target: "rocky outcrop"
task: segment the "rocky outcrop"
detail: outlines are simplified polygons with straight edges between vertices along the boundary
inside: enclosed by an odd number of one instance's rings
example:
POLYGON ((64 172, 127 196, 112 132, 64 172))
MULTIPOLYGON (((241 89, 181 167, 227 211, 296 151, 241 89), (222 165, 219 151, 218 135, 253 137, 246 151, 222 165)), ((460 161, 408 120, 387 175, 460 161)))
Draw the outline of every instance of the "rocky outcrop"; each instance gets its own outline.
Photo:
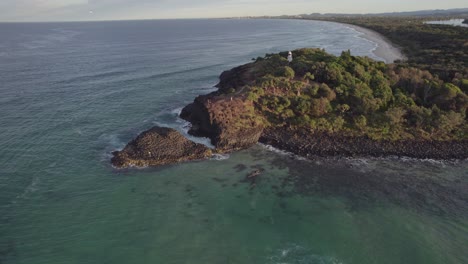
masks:
POLYGON ((313 133, 305 129, 292 129, 285 127, 265 129, 259 141, 265 144, 271 145, 279 149, 285 150, 304 157, 322 156, 320 157, 341 156, 348 157, 353 156, 368 157, 402 156, 423 159, 464 159, 468 158, 468 140, 456 141, 403 140, 396 141, 384 140, 376 141, 364 136, 349 136, 337 134, 313 133))
MULTIPOLYGON (((224 153, 247 148, 257 143, 263 131, 263 125, 259 118, 255 115, 253 102, 246 99, 245 95, 242 90, 235 90, 254 80, 251 65, 243 65, 222 73, 220 77, 220 82, 217 86, 219 90, 207 95, 198 96, 194 101, 183 109, 180 116, 192 124, 189 133, 194 136, 210 138, 218 153, 224 153)), ((115 167, 122 168, 134 166, 139 167, 165 165, 185 161, 204 159, 211 156, 212 150, 203 145, 194 143, 190 141, 173 129, 159 127, 155 127, 142 133, 128 144, 123 150, 114 152, 111 162, 115 167)))
POLYGON ((128 143, 123 150, 113 152, 113 157, 111 161, 114 166, 120 168, 130 167, 134 166, 139 167, 163 165, 186 161, 203 159, 211 156, 212 152, 209 148, 201 144, 195 143, 187 139, 174 129, 162 127, 154 127, 142 133, 135 139, 128 143))
POLYGON ((263 130, 263 125, 259 117, 255 115, 252 101, 245 99, 243 95, 231 94, 224 95, 215 93, 197 97, 194 102, 185 107, 181 112, 180 117, 190 122, 192 126, 188 133, 197 136, 207 137, 211 139, 211 143, 216 147, 216 151, 222 153, 247 148, 257 143, 260 136, 263 130))
POLYGON ((258 75, 253 63, 248 63, 223 72, 220 76, 220 82, 215 86, 219 88, 216 92, 205 95, 198 96, 193 102, 185 107, 181 112, 180 117, 190 122, 192 126, 188 133, 195 136, 207 137, 211 139, 211 143, 215 146, 217 152, 222 153, 248 148, 257 143, 263 131, 264 126, 262 121, 262 117, 255 113, 255 109, 253 101, 247 99, 247 93, 245 86, 255 81, 258 75))

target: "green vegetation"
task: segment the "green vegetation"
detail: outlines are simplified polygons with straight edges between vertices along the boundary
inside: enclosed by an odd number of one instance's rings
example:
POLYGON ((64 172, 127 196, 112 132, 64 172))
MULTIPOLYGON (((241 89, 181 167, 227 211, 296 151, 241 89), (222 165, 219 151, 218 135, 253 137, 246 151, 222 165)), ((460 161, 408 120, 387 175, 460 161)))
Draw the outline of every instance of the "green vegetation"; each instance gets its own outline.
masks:
POLYGON ((307 19, 314 19, 331 21, 351 24, 360 26, 371 29, 383 35, 402 48, 403 51, 408 58, 406 63, 410 66, 419 68, 430 72, 446 82, 453 82, 457 84, 463 79, 468 79, 468 28, 457 26, 445 25, 425 24, 424 22, 433 20, 450 19, 450 17, 393 17, 371 16, 328 17, 324 18, 311 16, 307 19))
POLYGON ((293 51, 294 61, 290 64, 286 59, 288 53, 267 54, 265 58, 259 58, 248 66, 253 77, 250 85, 243 87, 236 87, 236 91, 242 91, 246 99, 253 102, 256 114, 263 117, 266 126, 308 127, 312 130, 325 131, 331 133, 344 133, 350 135, 365 135, 373 139, 389 139, 393 140, 408 139, 428 139, 435 140, 468 139, 467 115, 468 101, 468 77, 446 81, 427 70, 402 64, 387 64, 375 61, 369 58, 352 56, 349 51, 342 53, 339 57, 331 55, 320 49, 301 49, 293 51))
MULTIPOLYGON (((404 139, 453 140, 468 139, 467 111, 468 105, 468 28, 458 26, 426 24, 425 21, 447 19, 447 17, 361 16, 324 16, 318 15, 302 15, 302 19, 324 20, 352 24, 371 29, 383 35, 402 48, 408 60, 389 64, 373 61, 372 59, 352 56, 348 50, 337 57, 318 49, 301 49, 293 52, 294 60, 291 64, 286 61, 287 53, 268 54, 263 58, 259 57, 250 66, 246 79, 253 81, 247 89, 242 89, 247 95, 247 99, 254 102, 256 114, 264 118, 265 126, 276 126, 305 127, 330 133, 343 133, 349 135, 364 135, 376 140, 382 139, 399 140, 404 139)), ((281 18, 295 18, 286 16, 281 18)))

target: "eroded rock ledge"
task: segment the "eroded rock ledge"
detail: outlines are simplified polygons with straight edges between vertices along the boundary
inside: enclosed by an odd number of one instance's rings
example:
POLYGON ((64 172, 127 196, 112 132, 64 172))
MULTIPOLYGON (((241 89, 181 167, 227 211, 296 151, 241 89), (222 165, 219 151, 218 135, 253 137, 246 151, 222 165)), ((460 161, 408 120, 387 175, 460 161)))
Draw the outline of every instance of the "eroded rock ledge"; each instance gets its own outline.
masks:
POLYGON ((187 139, 174 129, 162 127, 154 127, 142 133, 136 138, 127 144, 125 148, 121 151, 117 151, 113 152, 113 157, 111 161, 114 166, 119 168, 134 167, 156 166, 194 160, 206 159, 212 155, 212 151, 204 145, 195 143, 187 139))

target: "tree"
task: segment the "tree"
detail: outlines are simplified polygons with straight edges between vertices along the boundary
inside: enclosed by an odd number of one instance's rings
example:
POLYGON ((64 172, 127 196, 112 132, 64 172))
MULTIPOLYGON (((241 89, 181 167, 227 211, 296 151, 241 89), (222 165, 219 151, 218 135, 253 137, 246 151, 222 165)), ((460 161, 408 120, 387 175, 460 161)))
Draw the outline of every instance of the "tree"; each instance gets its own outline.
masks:
POLYGON ((341 104, 336 107, 336 108, 339 112, 342 115, 348 111, 350 110, 350 106, 346 104, 341 104))
POLYGON ((295 75, 295 74, 294 70, 290 67, 288 66, 287 66, 283 67, 283 68, 281 76, 285 77, 289 79, 294 79, 295 75))
POLYGON ((337 117, 335 117, 332 121, 333 130, 336 132, 341 130, 343 127, 345 123, 345 121, 343 117, 339 116, 337 117))
POLYGON ((460 114, 453 111, 449 111, 448 113, 441 115, 438 121, 438 128, 440 133, 446 134, 451 132, 457 127, 463 124, 464 120, 463 115, 460 114))
POLYGON ((313 81, 315 78, 315 76, 309 72, 308 72, 304 75, 303 79, 307 81, 313 81))
POLYGON ((392 90, 390 87, 389 82, 384 76, 382 72, 374 70, 372 73, 372 76, 370 82, 370 86, 372 87, 373 93, 375 98, 381 99, 381 104, 382 106, 386 106, 388 102, 392 99, 393 93, 392 95, 392 90))
POLYGON ((299 97, 296 102, 295 105, 295 109, 298 114, 302 114, 301 115, 306 113, 309 112, 311 106, 311 102, 308 100, 299 97))
POLYGON ((327 98, 328 101, 332 101, 336 99, 336 94, 327 84, 323 83, 319 85, 318 94, 320 97, 324 97, 327 98))
POLYGON ((468 99, 467 95, 462 92, 460 88, 450 83, 445 83, 444 85, 435 91, 432 101, 436 104, 442 109, 447 110, 451 110, 456 111, 462 109, 457 109, 457 105, 459 101, 463 103, 460 104, 462 108, 464 105, 463 101, 467 101, 468 99))
POLYGON ((367 119, 364 115, 360 115, 354 118, 354 123, 357 128, 361 131, 365 131, 365 130, 367 126, 367 119))
POLYGON ((321 98, 319 99, 313 99, 311 100, 310 115, 315 117, 319 117, 327 113, 331 110, 331 106, 329 101, 325 98, 321 98))
POLYGON ((391 108, 386 111, 385 114, 390 124, 394 126, 399 126, 406 121, 405 120, 404 116, 406 115, 406 110, 400 107, 394 107, 396 108, 391 108))

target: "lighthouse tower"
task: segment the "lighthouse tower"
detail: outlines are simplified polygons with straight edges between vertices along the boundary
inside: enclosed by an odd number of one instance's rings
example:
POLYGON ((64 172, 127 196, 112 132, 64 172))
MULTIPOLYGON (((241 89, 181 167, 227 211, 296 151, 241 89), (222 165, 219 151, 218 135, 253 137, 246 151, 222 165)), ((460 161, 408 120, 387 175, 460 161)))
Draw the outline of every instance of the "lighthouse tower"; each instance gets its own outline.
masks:
POLYGON ((292 62, 293 58, 292 56, 292 52, 290 51, 289 50, 288 57, 287 58, 288 62, 292 62))

